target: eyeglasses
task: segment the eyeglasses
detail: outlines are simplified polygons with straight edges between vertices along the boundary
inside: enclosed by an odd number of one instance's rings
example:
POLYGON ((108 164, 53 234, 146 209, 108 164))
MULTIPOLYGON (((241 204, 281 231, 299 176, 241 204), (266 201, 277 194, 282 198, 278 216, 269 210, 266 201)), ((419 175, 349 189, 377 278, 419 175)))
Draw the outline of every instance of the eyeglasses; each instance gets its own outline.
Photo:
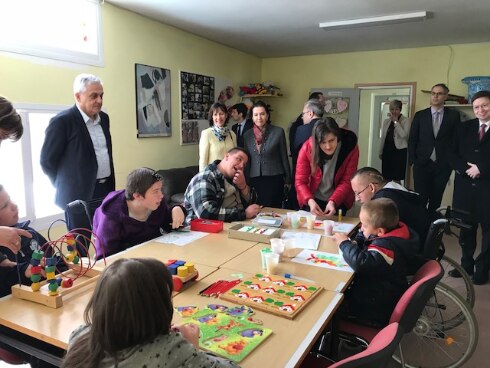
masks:
POLYGON ((311 111, 304 111, 306 112, 302 112, 301 115, 302 116, 303 116, 311 111))
POLYGON ((153 169, 146 167, 142 167, 145 169, 150 171, 153 178, 157 181, 162 181, 163 179, 164 178, 153 169))
POLYGON ((366 187, 359 192, 355 192, 354 190, 355 197, 359 197, 361 193, 363 193, 370 185, 369 183, 366 187))
POLYGON ((448 93, 442 92, 431 92, 431 95, 434 96, 443 96, 447 94, 448 93))

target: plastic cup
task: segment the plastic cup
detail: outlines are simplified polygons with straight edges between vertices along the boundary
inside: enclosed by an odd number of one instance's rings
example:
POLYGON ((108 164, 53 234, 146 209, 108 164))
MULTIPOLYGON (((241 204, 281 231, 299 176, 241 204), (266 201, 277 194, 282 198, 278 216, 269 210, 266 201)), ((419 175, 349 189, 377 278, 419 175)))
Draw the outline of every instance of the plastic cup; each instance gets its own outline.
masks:
POLYGON ((271 254, 272 252, 271 248, 262 248, 260 252, 261 252, 261 257, 262 269, 266 270, 266 255, 271 254))
POLYGON ((273 254, 274 253, 280 255, 282 255, 285 249, 285 246, 282 239, 278 238, 271 238, 270 241, 273 254))
POLYGON ((275 253, 270 253, 265 255, 266 267, 267 273, 270 275, 276 274, 277 272, 279 261, 279 255, 275 253))
POLYGON ((291 221, 292 223, 291 219, 293 214, 297 213, 295 212, 287 212, 286 216, 287 226, 291 226, 291 221))
POLYGON ((284 251, 283 256, 286 257, 293 257, 295 254, 294 250, 295 248, 294 239, 285 239, 287 240, 283 240, 284 247, 284 251))
POLYGON ((314 228, 316 217, 316 216, 311 214, 306 216, 306 221, 307 229, 309 230, 313 230, 314 228))
POLYGON ((293 229, 298 229, 300 224, 300 215, 297 213, 293 213, 291 216, 291 220, 290 224, 293 229))
POLYGON ((334 221, 330 220, 325 220, 323 221, 324 229, 324 234, 327 236, 332 236, 333 234, 334 221))

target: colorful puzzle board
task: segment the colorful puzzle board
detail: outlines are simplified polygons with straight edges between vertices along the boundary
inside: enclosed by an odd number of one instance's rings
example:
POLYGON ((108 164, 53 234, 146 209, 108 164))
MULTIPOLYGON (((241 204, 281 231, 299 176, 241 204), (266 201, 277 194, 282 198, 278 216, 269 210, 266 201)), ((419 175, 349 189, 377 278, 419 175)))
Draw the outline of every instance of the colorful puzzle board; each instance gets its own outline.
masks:
POLYGON ((202 349, 210 351, 216 354, 239 363, 271 334, 272 330, 262 326, 254 320, 251 316, 254 312, 251 308, 241 306, 230 308, 226 306, 218 304, 209 304, 207 309, 200 310, 195 306, 176 307, 177 312, 182 316, 184 323, 192 323, 198 325, 200 329, 199 345, 202 349))
POLYGON ((247 305, 260 310, 290 319, 292 319, 318 294, 322 287, 315 284, 293 279, 287 279, 283 277, 275 275, 268 275, 259 273, 243 281, 235 287, 220 296, 220 298, 239 304, 247 305))
POLYGON ((350 272, 354 272, 350 266, 346 263, 342 256, 338 254, 317 251, 311 250, 304 250, 295 257, 290 261, 298 263, 336 270, 350 272))

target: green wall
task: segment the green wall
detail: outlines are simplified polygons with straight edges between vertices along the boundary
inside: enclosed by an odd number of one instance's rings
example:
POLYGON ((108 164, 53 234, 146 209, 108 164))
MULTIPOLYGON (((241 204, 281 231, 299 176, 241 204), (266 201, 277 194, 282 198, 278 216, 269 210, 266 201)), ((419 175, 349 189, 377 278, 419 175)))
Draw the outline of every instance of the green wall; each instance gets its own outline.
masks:
POLYGON ((117 185, 118 189, 124 187, 126 175, 135 168, 142 166, 152 167, 156 169, 194 165, 198 163, 198 145, 180 146, 180 102, 179 71, 192 72, 229 80, 236 86, 261 79, 261 59, 135 14, 106 3, 101 6, 105 63, 104 67, 100 68, 29 57, 0 54, 0 93, 17 103, 29 103, 72 106, 74 102, 72 87, 74 77, 81 72, 93 73, 101 77, 104 83, 104 109, 110 114, 117 185), (171 95, 172 137, 136 139, 136 112, 134 70, 134 63, 139 63, 171 69, 171 95))

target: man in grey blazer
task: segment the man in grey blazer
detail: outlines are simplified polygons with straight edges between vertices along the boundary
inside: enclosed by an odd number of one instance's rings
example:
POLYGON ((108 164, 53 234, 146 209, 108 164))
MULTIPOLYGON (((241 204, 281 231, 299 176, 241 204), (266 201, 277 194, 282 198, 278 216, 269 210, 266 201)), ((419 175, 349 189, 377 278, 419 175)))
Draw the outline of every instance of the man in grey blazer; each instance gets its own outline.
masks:
POLYGON ((104 93, 102 83, 98 77, 88 74, 80 74, 75 78, 74 85, 75 106, 61 112, 52 118, 46 130, 45 139, 41 152, 40 164, 44 172, 50 179, 56 189, 55 203, 62 209, 66 209, 67 204, 78 199, 86 201, 102 198, 115 189, 115 184, 111 137, 109 129, 109 116, 101 111, 104 93))
POLYGON ((422 200, 427 206, 431 220, 436 217, 436 209, 440 206, 445 188, 452 170, 447 159, 447 150, 452 141, 453 133, 460 121, 459 112, 444 107, 444 103, 448 96, 449 90, 445 84, 435 84, 431 90, 431 107, 417 112, 413 119, 408 142, 409 164, 413 166, 414 188, 420 195, 422 200))

